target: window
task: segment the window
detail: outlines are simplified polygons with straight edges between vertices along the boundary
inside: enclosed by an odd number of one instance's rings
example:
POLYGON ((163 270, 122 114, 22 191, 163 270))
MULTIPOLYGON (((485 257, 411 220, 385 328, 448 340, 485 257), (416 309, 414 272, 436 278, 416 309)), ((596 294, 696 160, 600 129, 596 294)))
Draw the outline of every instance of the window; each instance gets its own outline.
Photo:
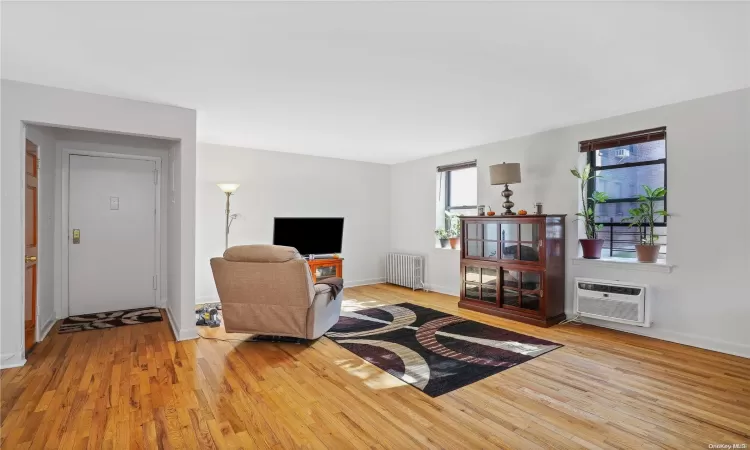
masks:
POLYGON ((473 215, 477 213, 477 175, 476 160, 467 162, 437 167, 437 180, 436 229, 451 230, 449 214, 462 215, 473 215))
MULTIPOLYGON (((580 152, 587 152, 587 160, 596 176, 600 176, 588 184, 589 196, 595 191, 605 192, 609 198, 605 203, 596 206, 597 223, 605 226, 598 236, 605 241, 603 254, 612 257, 620 257, 631 258, 635 257, 635 244, 639 243, 640 237, 644 230, 628 227, 628 223, 622 221, 629 216, 628 211, 637 205, 639 195, 643 193, 643 184, 651 188, 666 187, 666 127, 579 142, 580 152)), ((661 254, 666 254, 666 235, 667 217, 659 217, 655 228, 656 234, 660 236, 661 254)), ((657 208, 666 209, 666 198, 657 204, 657 208)))

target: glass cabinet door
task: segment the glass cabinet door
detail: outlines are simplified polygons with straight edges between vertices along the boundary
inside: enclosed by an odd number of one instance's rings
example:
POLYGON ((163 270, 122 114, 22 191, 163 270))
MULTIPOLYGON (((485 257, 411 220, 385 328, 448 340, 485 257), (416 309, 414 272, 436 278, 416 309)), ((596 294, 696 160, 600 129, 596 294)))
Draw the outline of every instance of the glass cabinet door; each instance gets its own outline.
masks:
POLYGON ((321 280, 326 278, 335 277, 336 275, 336 266, 319 266, 315 268, 315 276, 317 280, 321 280))
POLYGON ((519 228, 517 223, 511 222, 501 223, 500 228, 501 260, 515 260, 519 259, 519 228))
POLYGON ((510 222, 500 224, 500 260, 512 261, 540 262, 541 246, 542 240, 540 235, 541 231, 541 227, 539 223, 529 222, 518 223, 510 222))
POLYGON ((499 230, 498 223, 483 221, 466 221, 464 228, 464 237, 463 239, 464 257, 474 259, 482 259, 496 261, 498 258, 498 240, 499 230))
POLYGON ((478 258, 482 256, 482 240, 467 240, 465 245, 467 257, 478 258))
POLYGON ((497 288, 498 268, 481 268, 481 279, 482 283, 480 296, 481 300, 495 304, 497 303, 497 288))
POLYGON ((523 261, 540 261, 540 245, 541 241, 540 232, 540 225, 537 223, 520 223, 520 240, 519 259, 523 261))
POLYGON ((473 222, 466 222, 466 239, 482 239, 481 228, 479 223, 473 222))
POLYGON ((464 295, 466 299, 488 303, 497 305, 497 294, 498 272, 498 268, 471 266, 465 266, 463 283, 464 287, 464 295))
POLYGON ((518 270, 503 270, 502 277, 502 305, 537 313, 541 311, 542 281, 542 272, 518 270))
POLYGON ((494 222, 486 223, 482 226, 483 233, 483 238, 489 240, 498 240, 498 224, 494 222))

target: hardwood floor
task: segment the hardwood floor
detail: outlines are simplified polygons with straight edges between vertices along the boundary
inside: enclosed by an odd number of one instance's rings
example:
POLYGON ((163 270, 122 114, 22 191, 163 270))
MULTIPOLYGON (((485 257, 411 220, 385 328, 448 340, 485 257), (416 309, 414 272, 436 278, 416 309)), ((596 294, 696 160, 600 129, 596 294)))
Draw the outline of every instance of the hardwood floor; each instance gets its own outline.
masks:
POLYGON ((166 322, 60 335, 54 330, 35 350, 24 367, 1 371, 0 380, 2 402, 1 448, 307 448, 334 449, 357 448, 516 448, 709 448, 709 444, 750 444, 750 360, 589 326, 567 325, 544 329, 457 308, 457 297, 408 290, 385 284, 345 289, 346 307, 356 303, 367 307, 406 301, 560 343, 565 347, 445 395, 433 399, 371 365, 324 337, 311 345, 242 343, 243 335, 228 335, 221 330, 201 328, 199 332, 231 341, 201 339, 176 343, 166 322))

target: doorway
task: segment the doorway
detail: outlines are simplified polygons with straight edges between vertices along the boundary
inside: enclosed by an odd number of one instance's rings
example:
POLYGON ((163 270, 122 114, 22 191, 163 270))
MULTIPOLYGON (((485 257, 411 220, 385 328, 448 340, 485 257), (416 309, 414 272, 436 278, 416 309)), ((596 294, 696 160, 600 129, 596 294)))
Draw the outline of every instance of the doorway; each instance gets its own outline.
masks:
POLYGON ((25 286, 24 307, 24 347, 27 353, 36 342, 36 317, 38 273, 37 267, 38 251, 38 173, 39 147, 28 139, 24 142, 26 147, 25 160, 25 270, 24 282, 25 286))
POLYGON ((155 306, 158 300, 158 286, 159 248, 157 226, 159 211, 158 204, 159 182, 157 161, 126 156, 69 154, 68 218, 68 316, 155 306))

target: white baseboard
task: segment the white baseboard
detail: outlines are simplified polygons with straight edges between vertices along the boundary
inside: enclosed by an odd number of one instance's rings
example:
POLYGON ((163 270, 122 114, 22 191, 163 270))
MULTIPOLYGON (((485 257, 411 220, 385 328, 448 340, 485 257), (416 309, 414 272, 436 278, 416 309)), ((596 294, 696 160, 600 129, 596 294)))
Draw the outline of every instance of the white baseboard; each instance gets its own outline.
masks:
MULTIPOLYGON (((657 339, 719 352, 747 358, 750 358, 750 345, 746 344, 734 343, 698 335, 678 332, 656 328, 644 328, 625 325, 589 318, 582 318, 582 321, 587 324, 657 339)), ((568 318, 573 317, 574 313, 568 312, 568 318)))
POLYGON ((180 333, 180 337, 176 340, 181 341, 190 340, 194 339, 198 339, 199 337, 197 330, 195 326, 193 326, 192 329, 188 330, 181 330, 180 333))
POLYGON ((196 298, 196 305, 200 304, 211 303, 216 303, 220 302, 218 297, 213 297, 209 296, 207 297, 202 297, 196 298))
POLYGON ((454 296, 459 296, 459 289, 455 287, 450 287, 444 286, 428 283, 427 282, 425 286, 427 290, 447 295, 454 296))
POLYGON ((57 320, 56 315, 54 312, 51 317, 45 322, 41 329, 41 332, 39 336, 38 342, 42 342, 47 335, 56 322, 57 320))
POLYGON ((25 366, 26 360, 22 352, 20 353, 8 353, 0 354, 0 369, 8 369, 18 367, 25 366))
POLYGON ((176 324, 171 311, 171 308, 167 307, 166 310, 169 324, 174 336, 176 340, 179 340, 179 328, 176 324))
POLYGON ((375 278, 371 279, 357 280, 350 281, 344 280, 344 287, 352 287, 368 285, 379 284, 385 282, 385 278, 375 278))
POLYGON ((182 330, 177 324, 174 318, 172 313, 171 308, 167 307, 166 310, 169 323, 175 337, 175 341, 179 341, 195 339, 199 337, 197 331, 193 326, 193 330, 182 330))

